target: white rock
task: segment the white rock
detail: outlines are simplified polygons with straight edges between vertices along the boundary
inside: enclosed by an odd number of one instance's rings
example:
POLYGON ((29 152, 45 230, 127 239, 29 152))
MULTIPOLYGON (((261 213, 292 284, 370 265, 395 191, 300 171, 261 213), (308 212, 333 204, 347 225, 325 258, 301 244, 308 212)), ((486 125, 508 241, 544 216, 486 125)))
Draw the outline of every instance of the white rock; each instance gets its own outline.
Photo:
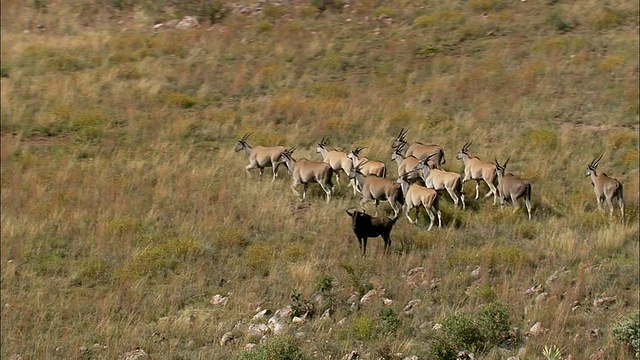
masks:
POLYGON ((213 305, 217 305, 224 306, 227 304, 228 300, 228 296, 223 296, 219 294, 215 294, 210 300, 210 303, 213 305))
POLYGON ((186 16, 176 25, 176 29, 181 30, 186 30, 195 28, 200 26, 199 22, 195 16, 186 16))
POLYGON ((536 322, 530 329, 528 333, 529 335, 536 336, 542 335, 548 331, 548 330, 544 328, 540 322, 536 322))
POLYGON ((222 337, 220 341, 220 346, 224 346, 232 340, 233 340, 233 333, 231 332, 226 332, 222 337))

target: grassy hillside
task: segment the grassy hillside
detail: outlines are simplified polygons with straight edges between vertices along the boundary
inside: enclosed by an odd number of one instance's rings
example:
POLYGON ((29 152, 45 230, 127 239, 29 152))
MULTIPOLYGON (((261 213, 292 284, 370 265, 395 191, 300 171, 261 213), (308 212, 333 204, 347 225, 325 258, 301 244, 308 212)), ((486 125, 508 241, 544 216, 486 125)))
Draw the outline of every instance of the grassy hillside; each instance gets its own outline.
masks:
MULTIPOLYGON (((622 330, 637 331, 639 298, 638 3, 622 1, 523 1, 481 0, 434 2, 332 1, 269 1, 257 8, 255 2, 10 0, 2 2, 1 121, 1 358, 15 359, 70 358, 113 359, 137 348, 158 359, 290 358, 339 359, 355 350, 363 359, 451 359, 461 351, 474 352, 477 359, 548 359, 553 345, 564 359, 629 359, 635 355, 622 330), (475 200, 474 182, 465 183, 467 210, 456 209, 446 194, 441 197, 444 227, 427 232, 428 217, 421 213, 418 227, 401 218, 392 232, 391 255, 382 254, 382 239, 370 239, 367 258, 362 258, 345 209, 359 206, 344 176, 329 204, 317 185, 312 184, 306 201, 300 201, 290 189, 291 180, 284 167, 273 183, 268 168, 263 178, 245 176, 246 155, 232 151, 241 136, 250 132, 249 145, 298 146, 294 156, 320 160, 314 146, 326 135, 330 147, 345 150, 367 146, 362 155, 386 162, 390 179, 397 175, 389 146, 402 128, 409 128, 407 140, 440 144, 445 150, 446 170, 462 173, 464 165, 454 157, 464 143, 473 141, 469 152, 487 161, 510 159, 509 170, 532 182, 533 220, 484 199, 475 200), (619 179, 625 188, 626 223, 597 210, 591 182, 583 175, 590 160, 604 153, 598 170, 619 179), (282 332, 254 330, 287 305, 292 307, 282 332), (183 31, 153 25, 196 14, 201 27, 183 31), (264 318, 251 320, 262 308, 272 312, 264 318), (538 321, 545 331, 530 331, 538 321), (308 313, 299 324, 290 319, 308 313)), ((391 214, 385 202, 380 211, 391 214)))

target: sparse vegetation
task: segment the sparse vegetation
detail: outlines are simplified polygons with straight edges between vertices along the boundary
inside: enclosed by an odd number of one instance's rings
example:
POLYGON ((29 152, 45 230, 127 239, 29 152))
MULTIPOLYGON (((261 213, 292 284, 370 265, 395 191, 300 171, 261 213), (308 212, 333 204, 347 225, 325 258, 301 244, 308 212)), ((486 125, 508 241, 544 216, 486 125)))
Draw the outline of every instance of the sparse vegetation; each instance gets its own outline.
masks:
MULTIPOLYGON (((624 359, 638 355, 639 170, 637 1, 577 4, 571 2, 483 0, 435 2, 399 2, 320 0, 273 2, 203 0, 175 1, 1 1, 0 222, 1 359, 81 358, 116 359, 138 347, 157 359, 339 359, 356 350, 362 358, 455 358, 460 351, 474 352, 477 359, 504 359, 523 351, 527 358, 624 359), (508 171, 532 182, 532 217, 493 205, 484 183, 477 201, 473 181, 465 184, 467 209, 456 208, 446 193, 440 196, 443 226, 426 233, 429 218, 422 212, 415 227, 402 215, 392 230, 390 252, 383 256, 383 241, 373 239, 363 259, 345 210, 359 205, 343 175, 328 204, 321 189, 311 185, 303 202, 291 192, 291 177, 283 165, 273 183, 270 175, 246 177, 247 157, 232 150, 241 135, 252 132, 250 146, 297 146, 296 158, 321 159, 315 144, 324 136, 341 152, 364 146, 367 158, 387 163, 387 178, 396 177, 390 145, 401 128, 409 128, 406 141, 441 145, 445 152, 444 169, 462 174, 463 164, 454 157, 462 144, 473 140, 473 154, 486 161, 510 159, 508 171), (586 164, 604 153, 598 169, 624 183, 626 224, 597 209, 590 180, 584 177, 586 164), (197 16, 201 27, 184 31, 156 25, 189 15, 197 16), (267 323, 277 310, 286 308, 282 329, 267 323), (543 336, 525 335, 538 322, 544 327, 543 336), (258 308, 270 311, 260 319, 254 319, 258 308)), ((380 203, 380 216, 392 214, 389 205, 380 203)))

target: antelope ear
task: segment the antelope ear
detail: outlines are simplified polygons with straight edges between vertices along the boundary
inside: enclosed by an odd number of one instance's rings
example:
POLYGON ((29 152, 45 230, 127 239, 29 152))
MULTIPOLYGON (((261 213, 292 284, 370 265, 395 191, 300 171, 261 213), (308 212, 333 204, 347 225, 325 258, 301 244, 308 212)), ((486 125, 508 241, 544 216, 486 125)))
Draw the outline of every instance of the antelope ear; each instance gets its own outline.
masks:
POLYGON ((349 216, 353 217, 355 214, 355 209, 347 209, 346 212, 349 216))

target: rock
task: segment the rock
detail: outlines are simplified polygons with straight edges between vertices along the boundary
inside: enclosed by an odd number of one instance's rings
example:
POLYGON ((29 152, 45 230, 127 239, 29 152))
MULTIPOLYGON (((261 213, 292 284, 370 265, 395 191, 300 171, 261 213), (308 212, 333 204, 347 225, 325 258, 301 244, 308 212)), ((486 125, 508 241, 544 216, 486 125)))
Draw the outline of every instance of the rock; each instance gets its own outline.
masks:
POLYGON ((358 360, 360 359, 359 354, 355 351, 353 351, 349 354, 346 355, 341 359, 346 360, 358 360))
POLYGON ((392 299, 386 298, 381 299, 383 300, 383 304, 387 306, 391 306, 394 302, 392 299))
POLYGON ((370 303, 372 298, 377 295, 377 290, 373 289, 375 290, 371 290, 364 295, 360 300, 360 304, 363 304, 370 303))
POLYGON ((247 330, 247 336, 256 337, 260 337, 269 334, 271 330, 270 327, 265 324, 250 324, 247 330))
POLYGON ((255 314, 252 318, 252 321, 256 321, 255 322, 263 320, 266 316, 270 315, 270 310, 268 309, 264 309, 255 314))
POLYGON ((143 350, 138 348, 134 350, 126 353, 119 357, 119 359, 124 360, 135 360, 139 359, 148 358, 149 357, 147 353, 143 350))
POLYGON ((244 348, 245 351, 250 351, 254 349, 257 345, 253 343, 249 343, 245 345, 244 348))
POLYGON ((320 317, 320 319, 330 319, 331 313, 331 309, 328 309, 323 312, 323 313, 320 317))
POLYGON ((200 25, 196 17, 194 16, 186 16, 174 27, 178 30, 187 30, 199 27, 200 25))
POLYGON ((558 271, 555 271, 552 275, 548 277, 545 283, 548 285, 550 285, 556 280, 558 273, 558 271))
POLYGON ((421 300, 419 299, 415 299, 410 301, 404 306, 403 310, 403 314, 406 315, 410 315, 414 312, 416 307, 421 303, 421 300))
POLYGON ((472 277, 477 278, 479 278, 481 274, 481 268, 480 266, 478 267, 470 273, 472 277))
POLYGON ((425 269, 424 267, 417 267, 408 271, 407 276, 411 277, 412 276, 416 275, 420 273, 423 273, 425 269))
POLYGON ((218 306, 216 305, 224 306, 227 304, 228 300, 228 296, 223 296, 219 294, 215 294, 210 300, 210 304, 218 306))
POLYGON ((410 356, 408 356, 403 358, 403 360, 419 360, 418 356, 414 355, 410 356))
POLYGON ((586 334, 589 339, 589 340, 593 340, 601 336, 602 335, 602 331, 598 328, 594 328, 596 329, 590 329, 586 331, 586 334))
POLYGON ((604 308, 606 309, 611 305, 617 301, 617 297, 613 296, 609 296, 611 297, 606 297, 594 300, 593 305, 594 307, 599 308, 604 308))
POLYGON ((540 285, 538 284, 528 289, 523 293, 526 295, 531 295, 536 293, 543 292, 543 290, 542 285, 540 285))
POLYGON ((226 332, 221 338, 220 342, 220 346, 224 346, 235 338, 232 332, 226 332))
POLYGON ((436 323, 432 328, 432 330, 437 331, 441 330, 443 327, 443 325, 438 323, 436 323))
POLYGON ((543 292, 536 296, 534 302, 537 303, 543 302, 547 300, 549 295, 547 292, 543 292))
POLYGON ((530 330, 525 334, 533 336, 537 336, 545 334, 548 330, 549 329, 545 329, 540 322, 536 322, 530 329, 530 330))
POLYGON ((431 291, 436 290, 439 286, 441 282, 441 279, 439 278, 433 278, 431 281, 429 288, 431 291))

